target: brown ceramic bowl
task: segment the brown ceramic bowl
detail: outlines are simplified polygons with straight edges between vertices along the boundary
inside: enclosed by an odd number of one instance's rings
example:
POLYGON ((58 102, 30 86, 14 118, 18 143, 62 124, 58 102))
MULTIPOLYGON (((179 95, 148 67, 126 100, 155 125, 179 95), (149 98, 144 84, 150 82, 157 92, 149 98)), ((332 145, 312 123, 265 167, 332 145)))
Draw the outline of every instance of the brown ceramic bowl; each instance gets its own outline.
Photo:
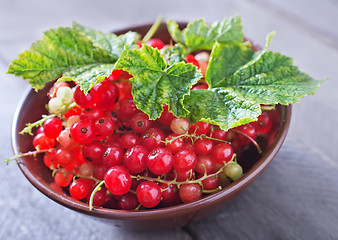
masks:
MULTIPOLYGON (((262 154, 258 154, 255 148, 249 149, 241 158, 240 163, 243 167, 245 174, 238 180, 218 192, 208 195, 197 201, 170 207, 150 210, 130 211, 117 210, 104 208, 97 208, 90 211, 88 205, 69 196, 53 184, 53 180, 50 169, 46 168, 42 160, 42 156, 37 156, 37 160, 32 157, 22 157, 18 163, 19 167, 28 180, 40 191, 48 197, 64 206, 79 212, 104 220, 110 220, 116 225, 134 229, 151 229, 183 226, 210 214, 220 209, 228 203, 240 192, 244 189, 265 169, 275 156, 279 150, 286 136, 289 127, 291 114, 291 106, 283 106, 277 105, 277 118, 274 123, 273 129, 265 140, 259 144, 264 150, 262 154)), ((33 150, 32 141, 33 137, 28 135, 20 135, 19 133, 24 127, 26 123, 33 122, 41 118, 41 114, 46 114, 45 105, 48 102, 47 93, 52 84, 48 84, 43 90, 36 92, 30 89, 26 91, 19 104, 13 120, 12 131, 12 144, 14 153, 25 152, 33 150)), ((155 36, 169 43, 170 37, 163 23, 155 36)), ((145 34, 151 25, 144 25, 115 32, 120 34, 130 30, 145 34)))

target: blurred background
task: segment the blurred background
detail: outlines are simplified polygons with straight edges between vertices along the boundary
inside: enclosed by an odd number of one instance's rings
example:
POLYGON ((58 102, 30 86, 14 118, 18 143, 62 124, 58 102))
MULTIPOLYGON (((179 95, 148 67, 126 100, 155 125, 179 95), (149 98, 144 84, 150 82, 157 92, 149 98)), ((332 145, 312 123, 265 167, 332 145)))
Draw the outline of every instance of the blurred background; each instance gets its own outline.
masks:
POLYGON ((337 126, 338 122, 338 86, 337 82, 338 68, 338 0, 281 0, 212 0, 204 1, 196 0, 174 1, 150 0, 137 1, 129 0, 118 1, 88 0, 58 1, 24 0, 0 0, 0 123, 0 160, 12 156, 10 133, 10 127, 15 108, 22 94, 28 86, 27 82, 6 73, 9 64, 19 53, 30 47, 31 43, 42 38, 42 32, 60 26, 70 26, 72 21, 106 32, 117 30, 130 26, 151 23, 161 14, 165 20, 188 21, 203 17, 208 23, 237 14, 241 15, 244 35, 263 46, 268 32, 276 30, 270 49, 292 57, 301 70, 318 79, 329 79, 314 96, 309 96, 294 105, 291 125, 287 139, 280 152, 266 171, 244 192, 232 203, 216 214, 186 227, 163 231, 143 232, 130 232, 107 223, 103 223, 64 208, 48 199, 30 185, 14 162, 8 166, 0 164, 0 239, 156 239, 160 237, 164 239, 338 239, 338 158, 337 126))

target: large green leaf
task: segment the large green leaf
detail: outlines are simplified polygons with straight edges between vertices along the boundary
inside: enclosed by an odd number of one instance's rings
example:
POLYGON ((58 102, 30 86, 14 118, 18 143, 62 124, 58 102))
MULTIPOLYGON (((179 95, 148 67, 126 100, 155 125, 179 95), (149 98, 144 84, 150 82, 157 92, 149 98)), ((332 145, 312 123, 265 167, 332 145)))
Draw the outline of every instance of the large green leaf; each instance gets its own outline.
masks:
POLYGON ((235 44, 239 43, 243 41, 243 34, 241 30, 241 20, 239 16, 236 16, 229 19, 225 19, 221 22, 217 21, 211 25, 207 25, 203 19, 199 19, 188 23, 187 27, 181 31, 175 21, 169 20, 167 23, 168 30, 171 36, 175 41, 184 45, 189 48, 190 51, 206 49, 204 50, 211 50, 213 47, 213 45, 216 41, 220 43, 235 44))
POLYGON ((244 66, 234 73, 230 78, 226 79, 222 82, 222 87, 226 87, 239 94, 246 99, 262 104, 289 104, 297 102, 299 98, 311 94, 313 95, 323 81, 315 80, 306 74, 299 71, 298 67, 294 66, 292 59, 279 53, 270 52, 266 52, 255 62, 244 66))
POLYGON ((194 65, 181 62, 175 63, 168 67, 163 58, 158 50, 144 44, 141 49, 124 50, 116 65, 116 69, 122 69, 130 73, 134 77, 130 80, 133 84, 132 93, 136 107, 146 113, 150 119, 154 119, 158 118, 163 110, 163 104, 168 104, 170 112, 177 116, 185 116, 188 112, 183 105, 183 98, 190 93, 190 88, 203 76, 194 65))
POLYGON ((89 87, 96 83, 98 76, 106 76, 110 74, 112 69, 112 65, 106 65, 116 62, 126 43, 130 43, 137 40, 138 34, 129 33, 125 35, 118 36, 108 33, 105 34, 74 23, 72 28, 68 27, 61 27, 57 29, 52 29, 45 32, 43 36, 43 40, 39 40, 32 44, 31 48, 20 54, 18 59, 14 60, 9 67, 8 72, 16 75, 28 80, 32 87, 38 90, 44 87, 47 81, 51 81, 63 74, 69 79, 78 82, 83 90, 87 92, 89 87), (83 83, 83 77, 85 73, 86 78, 86 82, 83 83))
POLYGON ((247 63, 251 60, 255 52, 251 49, 243 45, 231 45, 227 44, 215 43, 214 47, 211 53, 210 58, 209 64, 206 73, 206 81, 210 87, 215 87, 224 85, 224 81, 234 74, 238 69, 247 63))
POLYGON ((215 88, 208 90, 194 90, 190 92, 190 95, 185 97, 184 102, 185 106, 190 112, 189 117, 192 122, 201 121, 219 125, 221 129, 225 130, 257 120, 257 118, 261 113, 261 109, 259 104, 246 100, 239 95, 235 94, 231 90, 223 88, 215 88))
POLYGON ((255 52, 249 47, 251 46, 244 43, 235 45, 227 44, 215 43, 211 53, 210 60, 206 73, 206 80, 210 87, 215 87, 224 86, 224 82, 242 67, 248 66, 253 64, 260 59, 267 49, 270 44, 271 40, 275 33, 273 32, 268 34, 266 38, 266 42, 265 46, 262 50, 255 52))

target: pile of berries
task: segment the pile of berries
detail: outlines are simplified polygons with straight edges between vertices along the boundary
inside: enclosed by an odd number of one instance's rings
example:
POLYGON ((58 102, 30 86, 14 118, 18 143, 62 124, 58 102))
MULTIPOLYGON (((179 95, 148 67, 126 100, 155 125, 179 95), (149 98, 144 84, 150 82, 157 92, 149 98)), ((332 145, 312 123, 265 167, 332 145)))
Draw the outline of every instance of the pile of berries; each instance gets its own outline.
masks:
MULTIPOLYGON (((50 115, 36 133, 33 140, 33 144, 37 151, 44 152, 43 160, 46 166, 52 170, 55 183, 66 190, 73 198, 87 202, 96 207, 102 206, 115 209, 134 210, 141 207, 146 208, 162 207, 195 201, 210 193, 215 192, 241 177, 243 173, 242 167, 235 160, 250 144, 254 143, 258 135, 265 135, 272 128, 272 119, 268 111, 264 111, 257 122, 241 126, 226 132, 215 126, 208 123, 198 122, 192 125, 187 119, 177 118, 168 111, 168 106, 164 105, 161 117, 156 120, 149 120, 148 116, 136 108, 131 93, 130 74, 121 70, 114 70, 111 75, 91 89, 88 94, 84 94, 78 85, 71 87, 65 82, 57 83, 50 89, 48 107, 50 115)), ((204 74, 208 61, 208 53, 204 52, 196 55, 187 55, 186 61, 199 67, 204 74)), ((148 44, 154 47, 161 48, 165 45, 157 39, 152 39, 148 44)), ((202 89, 208 87, 205 82, 200 82, 191 89, 202 89)))

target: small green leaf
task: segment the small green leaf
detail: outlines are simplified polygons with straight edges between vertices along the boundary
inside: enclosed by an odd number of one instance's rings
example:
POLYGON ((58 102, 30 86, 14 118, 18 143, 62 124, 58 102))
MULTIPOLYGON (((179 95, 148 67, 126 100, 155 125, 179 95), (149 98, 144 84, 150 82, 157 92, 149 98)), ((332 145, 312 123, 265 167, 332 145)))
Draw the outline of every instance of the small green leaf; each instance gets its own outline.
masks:
POLYGON ((254 102, 248 101, 239 95, 235 94, 231 90, 223 88, 215 88, 208 90, 194 90, 190 92, 190 95, 186 96, 184 100, 185 107, 190 111, 189 117, 192 122, 201 121, 219 125, 221 129, 225 130, 257 120, 257 118, 261 113, 260 105, 254 102))
MULTIPOLYGON (((72 28, 68 27, 61 27, 57 29, 52 29, 45 32, 43 36, 43 40, 39 40, 32 44, 31 48, 19 54, 19 58, 13 61, 9 67, 8 72, 16 75, 28 80, 32 87, 36 90, 43 88, 47 82, 51 81, 63 75, 79 83, 85 92, 90 89, 86 88, 96 82, 96 77, 102 74, 108 76, 112 72, 107 71, 107 64, 114 64, 123 50, 125 45, 132 43, 138 39, 138 34, 132 33, 128 33, 124 35, 117 36, 110 33, 102 33, 74 23, 72 28), (82 83, 84 74, 89 77, 88 82, 82 83), (86 70, 91 72, 86 74, 86 70)), ((109 66, 110 70, 113 67, 109 66)))
POLYGON ((115 68, 124 70, 130 73, 134 77, 130 80, 133 84, 132 93, 136 107, 146 113, 150 119, 155 119, 159 117, 163 110, 163 104, 167 104, 169 107, 169 111, 173 113, 176 116, 184 116, 188 114, 188 112, 183 105, 183 98, 190 93, 190 88, 203 76, 200 72, 194 65, 181 62, 168 66, 158 50, 144 44, 141 49, 124 50, 120 58, 116 64, 115 68))
POLYGON ((225 19, 220 22, 216 21, 211 25, 206 25, 203 19, 199 19, 188 23, 187 27, 181 31, 179 28, 177 23, 171 20, 167 22, 167 27, 169 32, 171 36, 175 41, 184 45, 189 48, 191 52, 195 50, 211 50, 215 42, 231 44, 237 44, 243 41, 243 34, 241 30, 241 20, 239 16, 236 16, 229 19, 225 19))
POLYGON ((170 34, 172 38, 172 39, 178 43, 180 43, 184 44, 185 42, 185 37, 183 33, 179 28, 179 26, 175 21, 171 20, 170 20, 168 21, 167 22, 167 27, 168 31, 170 34))
POLYGON ((185 50, 187 50, 180 44, 176 44, 172 46, 166 46, 160 50, 161 54, 163 57, 167 65, 171 65, 175 63, 182 62, 184 61, 185 50))

